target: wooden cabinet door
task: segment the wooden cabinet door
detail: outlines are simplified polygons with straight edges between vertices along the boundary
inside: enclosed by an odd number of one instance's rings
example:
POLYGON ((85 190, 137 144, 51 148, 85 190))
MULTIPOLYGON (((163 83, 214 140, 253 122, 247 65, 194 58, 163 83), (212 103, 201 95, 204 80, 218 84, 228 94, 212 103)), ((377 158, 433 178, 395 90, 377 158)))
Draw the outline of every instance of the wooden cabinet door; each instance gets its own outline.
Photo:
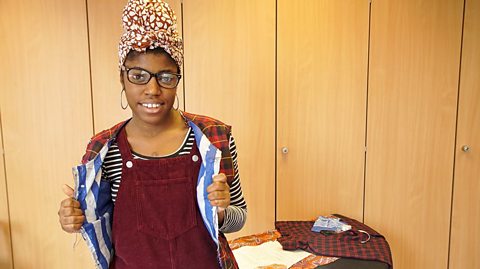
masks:
POLYGON ((277 166, 277 220, 298 220, 313 219, 322 214, 341 213, 362 221, 363 205, 366 105, 367 87, 369 1, 304 0, 300 1, 278 0, 277 53, 277 146, 276 150, 277 166))
POLYGON ((33 268, 93 268, 93 261, 84 243, 74 248, 75 235, 63 232, 60 226, 57 214, 60 202, 66 196, 62 193, 61 184, 73 182, 71 167, 79 163, 87 142, 93 134, 88 55, 88 43, 85 1, 77 0, 62 1, 54 0, 26 1, 2 0, 0 11, 0 20, 2 41, 0 75, 2 83, 0 97, 5 161, 14 263, 16 269, 33 268))
POLYGON ((184 77, 186 111, 211 116, 233 126, 232 132, 236 141, 242 188, 248 207, 248 216, 246 225, 240 234, 231 234, 230 237, 236 237, 242 234, 258 233, 273 228, 274 218, 274 158, 273 154, 275 137, 274 133, 275 81, 275 0, 258 1, 254 0, 211 0, 207 1, 183 0, 183 18, 185 48, 184 77))
POLYGON ((373 0, 371 10, 371 26, 368 113, 365 209, 365 222, 384 234, 389 241, 393 254, 394 268, 443 268, 447 267, 454 150, 463 8, 463 0, 429 0, 425 1, 407 0, 391 0, 387 1, 373 0))
POLYGON ((480 75, 480 0, 470 0, 466 1, 461 70, 457 130, 457 139, 455 151, 455 167, 451 235, 450 258, 450 269, 465 268, 480 268, 480 232, 478 228, 480 224, 480 75))

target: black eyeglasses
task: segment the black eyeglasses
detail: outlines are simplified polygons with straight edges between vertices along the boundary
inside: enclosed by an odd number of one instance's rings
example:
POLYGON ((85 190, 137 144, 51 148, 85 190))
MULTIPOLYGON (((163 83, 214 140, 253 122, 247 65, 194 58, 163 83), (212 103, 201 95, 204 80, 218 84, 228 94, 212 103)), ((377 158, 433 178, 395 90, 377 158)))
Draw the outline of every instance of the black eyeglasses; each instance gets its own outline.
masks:
POLYGON ((164 88, 171 89, 176 88, 180 80, 181 76, 182 75, 174 73, 166 72, 152 73, 146 70, 136 67, 132 68, 128 68, 123 65, 121 69, 127 73, 127 78, 131 83, 139 85, 144 85, 148 83, 152 77, 156 77, 156 79, 159 85, 164 88))

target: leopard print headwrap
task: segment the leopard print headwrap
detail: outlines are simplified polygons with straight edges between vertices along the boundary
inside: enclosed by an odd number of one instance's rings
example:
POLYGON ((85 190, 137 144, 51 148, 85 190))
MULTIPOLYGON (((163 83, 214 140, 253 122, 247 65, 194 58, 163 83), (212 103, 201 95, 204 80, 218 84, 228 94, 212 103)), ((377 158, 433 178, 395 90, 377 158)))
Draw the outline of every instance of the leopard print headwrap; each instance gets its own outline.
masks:
POLYGON ((164 49, 175 61, 180 69, 183 62, 183 45, 182 40, 177 30, 176 16, 170 6, 161 0, 129 0, 123 11, 122 19, 124 31, 119 44, 119 68, 123 65, 126 59, 127 54, 132 50, 140 52, 144 52, 148 49, 154 49, 160 47, 164 49))

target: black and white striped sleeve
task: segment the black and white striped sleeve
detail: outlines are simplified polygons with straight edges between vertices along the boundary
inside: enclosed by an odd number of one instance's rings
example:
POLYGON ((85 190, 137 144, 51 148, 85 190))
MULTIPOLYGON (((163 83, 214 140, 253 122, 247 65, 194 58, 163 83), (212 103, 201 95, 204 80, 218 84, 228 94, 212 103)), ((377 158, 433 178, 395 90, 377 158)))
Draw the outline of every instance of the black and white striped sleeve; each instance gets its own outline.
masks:
POLYGON ((224 214, 224 220, 223 224, 220 228, 220 231, 226 233, 230 233, 238 231, 243 227, 246 221, 247 215, 247 206, 242 192, 239 173, 237 157, 237 152, 234 137, 230 135, 229 146, 231 155, 234 169, 234 178, 230 187, 230 196, 231 202, 229 206, 225 209, 224 214))

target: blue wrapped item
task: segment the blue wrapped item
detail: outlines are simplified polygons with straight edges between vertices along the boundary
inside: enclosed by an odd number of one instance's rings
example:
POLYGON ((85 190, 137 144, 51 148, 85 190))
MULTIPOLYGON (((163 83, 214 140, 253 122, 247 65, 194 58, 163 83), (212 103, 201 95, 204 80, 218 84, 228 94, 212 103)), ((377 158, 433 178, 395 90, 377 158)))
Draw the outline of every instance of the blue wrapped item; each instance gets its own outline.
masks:
POLYGON ((311 231, 315 232, 328 231, 337 233, 349 230, 351 229, 351 226, 341 221, 339 218, 329 217, 320 216, 315 222, 311 230, 311 231))

